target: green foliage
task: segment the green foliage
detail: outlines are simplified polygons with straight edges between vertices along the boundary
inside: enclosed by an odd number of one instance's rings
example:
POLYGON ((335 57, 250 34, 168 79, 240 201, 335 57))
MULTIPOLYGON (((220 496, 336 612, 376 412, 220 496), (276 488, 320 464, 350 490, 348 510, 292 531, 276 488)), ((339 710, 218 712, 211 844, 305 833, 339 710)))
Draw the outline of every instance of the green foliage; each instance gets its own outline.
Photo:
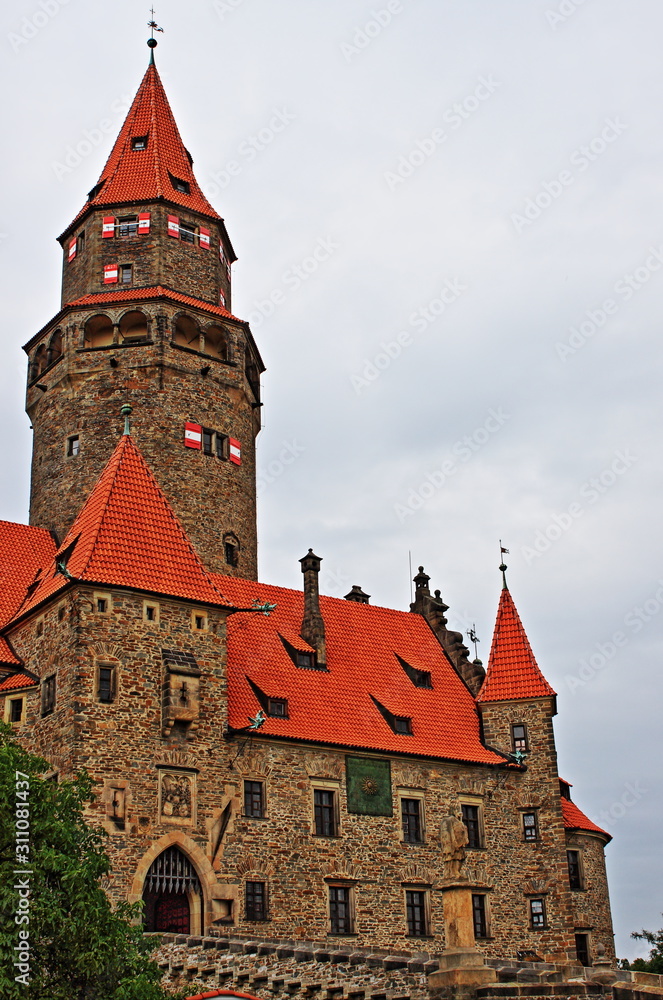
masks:
POLYGON ((154 946, 143 938, 141 926, 134 924, 141 908, 124 903, 114 908, 99 882, 110 873, 110 863, 103 847, 104 834, 86 824, 83 813, 86 804, 93 800, 91 779, 84 772, 71 781, 53 782, 40 777, 49 769, 46 762, 26 751, 12 740, 10 727, 0 723, 0 995, 6 1000, 162 1000, 174 997, 160 986, 160 970, 146 953, 154 946), (29 974, 19 981, 25 966, 13 964, 20 961, 20 931, 29 933, 29 974), (16 846, 27 843, 16 834, 29 821, 29 854, 16 846))
POLYGON ((644 929, 639 932, 633 932, 631 935, 632 938, 645 941, 652 946, 647 960, 639 958, 630 963, 630 970, 659 974, 663 974, 663 929, 653 932, 644 929))

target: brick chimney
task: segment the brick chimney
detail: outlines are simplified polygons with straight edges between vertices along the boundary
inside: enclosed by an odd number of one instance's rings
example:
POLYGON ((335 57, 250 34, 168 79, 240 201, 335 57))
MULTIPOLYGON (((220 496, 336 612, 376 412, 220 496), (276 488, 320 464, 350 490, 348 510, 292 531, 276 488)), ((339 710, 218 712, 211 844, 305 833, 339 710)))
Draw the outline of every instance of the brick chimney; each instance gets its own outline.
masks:
POLYGON ((316 650, 318 667, 324 668, 326 664, 326 653, 325 630, 324 622, 320 611, 318 579, 322 560, 309 549, 308 554, 299 560, 304 578, 304 613, 301 630, 301 637, 316 650))
POLYGON ((347 594, 346 594, 344 599, 353 602, 367 604, 370 602, 370 595, 366 594, 359 585, 353 585, 351 591, 347 594))

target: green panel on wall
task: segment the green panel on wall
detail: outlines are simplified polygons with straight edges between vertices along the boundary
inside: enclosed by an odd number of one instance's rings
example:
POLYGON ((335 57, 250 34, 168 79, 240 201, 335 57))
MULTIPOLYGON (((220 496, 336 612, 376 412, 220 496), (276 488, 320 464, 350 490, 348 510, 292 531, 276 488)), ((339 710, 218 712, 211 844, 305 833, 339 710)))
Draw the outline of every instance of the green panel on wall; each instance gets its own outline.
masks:
POLYGON ((391 816, 393 812, 392 799, 390 761, 370 758, 346 756, 347 793, 347 809, 351 813, 380 816, 391 816))

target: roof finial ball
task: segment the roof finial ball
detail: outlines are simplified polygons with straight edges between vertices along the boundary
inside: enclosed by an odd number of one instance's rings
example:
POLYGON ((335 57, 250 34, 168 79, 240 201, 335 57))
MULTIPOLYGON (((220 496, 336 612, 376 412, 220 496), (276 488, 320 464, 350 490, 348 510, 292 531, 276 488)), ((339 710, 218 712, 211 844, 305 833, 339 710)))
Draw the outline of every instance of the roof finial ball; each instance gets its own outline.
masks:
POLYGON ((151 29, 151 36, 146 43, 151 50, 150 62, 154 63, 154 50, 158 44, 154 36, 155 31, 159 32, 163 32, 163 28, 158 25, 154 19, 155 12, 153 6, 150 11, 151 15, 151 19, 148 23, 148 25, 151 29))
POLYGON ((120 413, 124 418, 124 429, 123 433, 125 436, 129 436, 131 432, 130 421, 130 416, 132 412, 132 405, 126 403, 121 406, 120 413))
POLYGON ((506 579, 506 574, 507 566, 504 561, 504 555, 509 554, 509 550, 503 546, 500 538, 500 547, 501 563, 498 569, 501 571, 503 579, 503 589, 508 590, 508 587, 506 579))

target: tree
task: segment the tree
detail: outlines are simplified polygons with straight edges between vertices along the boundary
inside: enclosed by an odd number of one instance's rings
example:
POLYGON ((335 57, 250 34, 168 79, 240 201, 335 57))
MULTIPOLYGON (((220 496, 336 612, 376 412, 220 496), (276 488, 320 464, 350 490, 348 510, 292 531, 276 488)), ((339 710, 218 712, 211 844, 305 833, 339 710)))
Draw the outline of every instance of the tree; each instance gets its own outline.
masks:
POLYGON ((640 971, 652 973, 663 974, 663 929, 653 932, 644 929, 639 932, 633 932, 631 935, 632 938, 645 941, 652 946, 649 955, 648 959, 639 958, 630 963, 630 969, 640 971))
POLYGON ((0 996, 9 1000, 174 1000, 160 985, 160 969, 146 954, 154 945, 147 942, 137 921, 141 906, 124 903, 114 907, 99 882, 112 868, 103 847, 104 833, 86 824, 84 806, 93 799, 91 778, 84 772, 69 781, 53 782, 42 777, 49 767, 44 760, 26 751, 12 739, 10 727, 0 723, 0 962, 0 996))

